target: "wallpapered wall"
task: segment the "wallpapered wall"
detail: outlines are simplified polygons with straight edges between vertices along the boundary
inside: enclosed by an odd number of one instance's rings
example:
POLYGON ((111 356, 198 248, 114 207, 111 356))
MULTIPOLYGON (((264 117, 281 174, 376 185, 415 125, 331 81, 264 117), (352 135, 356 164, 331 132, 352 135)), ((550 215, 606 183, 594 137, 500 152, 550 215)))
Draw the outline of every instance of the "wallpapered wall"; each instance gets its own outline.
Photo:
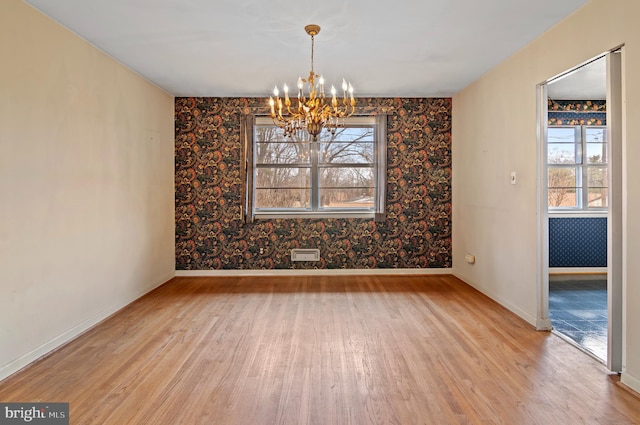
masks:
POLYGON ((606 125, 606 100, 554 100, 548 99, 548 125, 606 125))
POLYGON ((573 218, 557 217, 549 219, 549 267, 607 267, 607 217, 579 217, 573 218))
MULTIPOLYGON (((586 218, 582 217, 564 218, 555 218, 549 217, 549 267, 606 267, 607 241, 606 230, 607 218, 586 218)), ((573 125, 596 126, 606 125, 606 100, 553 100, 549 99, 548 104, 548 125, 573 125)))
POLYGON ((243 187, 241 175, 242 149, 240 138, 240 122, 242 114, 249 114, 267 104, 263 98, 175 98, 176 270, 249 269, 361 268, 451 268, 451 98, 384 98, 358 99, 359 105, 370 111, 385 108, 393 110, 388 117, 387 219, 381 224, 369 219, 285 219, 263 220, 245 224, 242 219, 243 187), (291 248, 320 248, 320 262, 290 262, 291 248))

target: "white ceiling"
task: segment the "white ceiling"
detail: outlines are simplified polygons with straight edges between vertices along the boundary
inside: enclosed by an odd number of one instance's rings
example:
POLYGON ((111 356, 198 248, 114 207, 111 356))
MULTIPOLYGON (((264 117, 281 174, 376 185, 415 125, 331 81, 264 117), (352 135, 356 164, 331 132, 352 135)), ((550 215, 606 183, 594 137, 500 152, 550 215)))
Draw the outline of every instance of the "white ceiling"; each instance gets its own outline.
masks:
POLYGON ((549 98, 556 100, 606 100, 606 58, 602 57, 578 68, 554 80, 547 85, 547 94, 549 98))
POLYGON ((315 40, 315 71, 324 75, 326 80, 338 84, 343 77, 352 82, 358 96, 413 97, 451 96, 478 78, 587 2, 582 0, 397 0, 388 2, 364 0, 24 0, 157 85, 176 96, 267 96, 275 84, 294 86, 298 76, 306 77, 310 70, 310 39, 303 29, 306 24, 314 23, 323 27, 315 40))

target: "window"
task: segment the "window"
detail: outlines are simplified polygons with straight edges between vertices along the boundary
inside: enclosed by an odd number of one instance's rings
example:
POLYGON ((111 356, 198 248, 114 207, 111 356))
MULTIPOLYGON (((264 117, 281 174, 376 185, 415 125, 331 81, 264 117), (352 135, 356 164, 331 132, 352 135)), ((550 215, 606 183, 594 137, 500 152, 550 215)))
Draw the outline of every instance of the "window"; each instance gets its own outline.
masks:
POLYGON ((547 147, 548 206, 550 210, 605 210, 608 205, 608 167, 606 127, 598 126, 550 126, 548 130, 547 147))
POLYGON ((270 117, 256 117, 253 124, 252 163, 248 178, 251 218, 336 217, 361 217, 381 219, 384 209, 386 166, 386 116, 346 117, 343 127, 331 132, 324 129, 315 142, 305 130, 286 138, 281 129, 274 125, 270 117))

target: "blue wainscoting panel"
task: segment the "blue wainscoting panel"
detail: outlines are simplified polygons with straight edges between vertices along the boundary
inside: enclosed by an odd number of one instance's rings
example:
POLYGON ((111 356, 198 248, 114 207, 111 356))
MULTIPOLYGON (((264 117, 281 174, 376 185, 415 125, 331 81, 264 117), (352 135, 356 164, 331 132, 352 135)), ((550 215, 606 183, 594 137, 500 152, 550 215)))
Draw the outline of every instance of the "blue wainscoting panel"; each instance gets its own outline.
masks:
POLYGON ((607 267, 607 217, 583 217, 577 218, 559 217, 549 219, 549 267, 607 267))

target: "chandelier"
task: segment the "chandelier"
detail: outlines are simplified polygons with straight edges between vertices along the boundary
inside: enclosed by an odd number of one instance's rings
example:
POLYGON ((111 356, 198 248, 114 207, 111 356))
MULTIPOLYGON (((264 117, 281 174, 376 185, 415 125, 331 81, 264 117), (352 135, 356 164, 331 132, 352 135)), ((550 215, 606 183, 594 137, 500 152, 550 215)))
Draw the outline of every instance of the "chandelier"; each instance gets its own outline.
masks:
POLYGON ((344 118, 352 115, 355 111, 356 102, 353 95, 353 86, 343 79, 342 84, 343 98, 338 102, 335 86, 330 86, 331 99, 330 104, 325 95, 325 84, 323 76, 314 73, 314 38, 319 32, 321 28, 317 25, 306 25, 305 30, 311 37, 311 70, 307 79, 298 78, 297 85, 298 90, 296 106, 292 106, 292 102, 289 96, 289 89, 287 85, 283 84, 284 99, 280 97, 280 91, 278 87, 274 87, 273 96, 269 97, 270 114, 274 124, 283 129, 285 136, 289 137, 298 130, 306 129, 315 141, 324 127, 335 133, 336 129, 344 126, 344 118), (304 91, 305 82, 307 86, 307 95, 304 91))

